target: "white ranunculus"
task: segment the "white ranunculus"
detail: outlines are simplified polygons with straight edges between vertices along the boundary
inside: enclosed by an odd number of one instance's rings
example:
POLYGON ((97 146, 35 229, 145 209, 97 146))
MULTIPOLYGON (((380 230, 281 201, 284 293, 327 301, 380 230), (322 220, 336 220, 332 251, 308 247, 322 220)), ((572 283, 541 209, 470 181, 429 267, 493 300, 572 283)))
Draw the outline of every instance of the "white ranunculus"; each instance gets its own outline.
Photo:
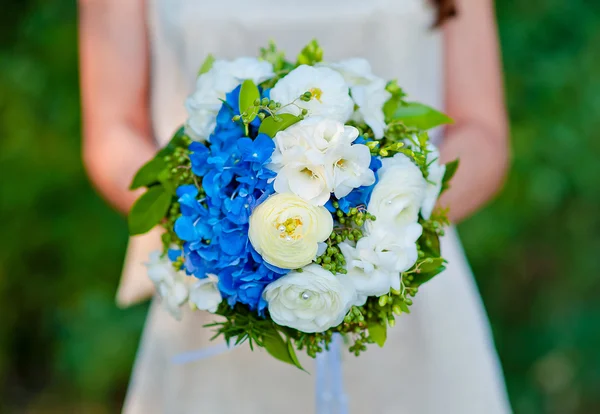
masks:
POLYGON ((327 67, 316 67, 301 65, 279 81, 270 91, 270 98, 283 105, 279 113, 290 113, 294 115, 300 115, 302 109, 308 110, 308 116, 320 116, 336 120, 345 123, 351 116, 353 109, 353 104, 347 84, 339 73, 327 67), (306 92, 312 92, 313 98, 306 103, 298 98, 306 92))
POLYGON ((251 79, 257 84, 262 82, 274 76, 273 68, 270 63, 249 57, 244 57, 231 61, 216 60, 210 70, 197 78, 195 91, 186 99, 185 106, 189 116, 185 124, 186 132, 192 139, 199 141, 206 141, 215 127, 217 114, 227 94, 246 79, 251 79))
POLYGON ((363 186, 371 186, 375 181, 375 176, 373 171, 369 168, 371 160, 371 154, 369 148, 365 145, 359 144, 334 147, 328 154, 329 160, 328 164, 331 166, 332 172, 334 195, 339 199, 348 195, 354 189, 363 186))
POLYGON ((426 221, 430 217, 439 197, 442 185, 442 180, 444 176, 446 169, 445 165, 441 164, 439 161, 439 151, 433 144, 429 143, 428 148, 430 152, 428 156, 429 171, 427 187, 425 191, 425 194, 421 208, 421 214, 426 221))
POLYGON ((418 221, 418 216, 424 197, 427 183, 418 167, 404 154, 397 154, 391 158, 384 158, 382 162, 383 166, 378 172, 380 181, 375 185, 367 210, 377 218, 375 222, 369 222, 367 229, 369 231, 380 228, 392 234, 399 233, 407 226, 418 221))
POLYGON ((275 191, 279 193, 291 192, 316 205, 324 205, 330 198, 332 191, 339 198, 346 196, 352 189, 365 185, 372 185, 375 179, 373 171, 369 169, 371 158, 369 149, 364 144, 351 145, 358 136, 358 129, 333 120, 316 117, 295 124, 283 131, 278 132, 275 138, 276 148, 272 157, 272 163, 269 167, 277 173, 274 185, 275 191))
POLYGON ((148 276, 154 284, 157 292, 160 297, 166 309, 177 319, 181 319, 181 312, 180 307, 185 303, 188 298, 190 277, 181 271, 176 271, 168 258, 162 257, 160 251, 155 251, 150 254, 150 261, 146 263, 148 276))
POLYGON ((190 303, 197 308, 201 310, 205 310, 214 313, 222 301, 222 296, 218 288, 218 277, 213 274, 207 274, 206 278, 199 280, 190 287, 189 298, 190 303))
POLYGON ((341 74, 349 87, 352 98, 357 108, 352 118, 359 122, 365 122, 373 131, 376 138, 382 138, 386 125, 384 117, 383 108, 384 104, 390 99, 391 95, 386 89, 386 84, 385 80, 374 75, 368 61, 360 58, 354 58, 327 65, 341 74))
POLYGON ((417 223, 413 223, 405 228, 401 233, 377 232, 361 238, 354 247, 346 242, 340 243, 339 247, 346 260, 348 275, 352 281, 359 296, 379 296, 389 293, 390 289, 400 290, 400 273, 410 269, 418 259, 418 254, 416 242, 422 232, 422 227, 417 223))
POLYGON ((319 249, 319 244, 329 237, 333 229, 333 220, 331 215, 325 207, 312 205, 295 194, 275 194, 255 208, 250 217, 248 236, 253 247, 267 263, 285 269, 295 269, 300 268, 310 263, 314 260, 319 249))
POLYGON ((267 302, 270 315, 275 323, 309 333, 322 332, 341 323, 352 305, 356 303, 357 298, 355 290, 347 275, 338 274, 334 275, 317 264, 312 264, 303 268, 301 272, 293 271, 268 285, 263 293, 263 297, 267 302))

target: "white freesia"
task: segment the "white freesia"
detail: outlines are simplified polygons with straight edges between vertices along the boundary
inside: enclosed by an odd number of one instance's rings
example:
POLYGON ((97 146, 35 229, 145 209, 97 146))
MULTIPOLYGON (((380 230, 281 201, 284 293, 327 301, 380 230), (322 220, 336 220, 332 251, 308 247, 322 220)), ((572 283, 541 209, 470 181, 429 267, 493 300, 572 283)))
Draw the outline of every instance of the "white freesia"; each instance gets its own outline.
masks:
POLYGON ((289 113, 295 115, 300 115, 302 109, 306 109, 309 116, 320 116, 336 120, 345 123, 351 116, 353 109, 353 104, 347 84, 339 73, 327 67, 316 67, 301 65, 277 82, 270 92, 270 98, 284 105, 279 113, 289 113), (306 102, 298 98, 307 92, 311 92, 313 98, 306 102))
POLYGON ((331 166, 332 172, 334 195, 339 199, 346 196, 355 188, 372 185, 375 181, 375 177, 374 173, 369 167, 371 160, 371 154, 369 149, 366 145, 358 144, 357 145, 336 147, 328 153, 329 160, 328 164, 331 166))
POLYGON ((262 82, 274 76, 273 68, 270 63, 249 57, 244 57, 229 61, 215 61, 210 70, 197 78, 195 91, 186 99, 185 106, 189 116, 185 124, 186 132, 192 139, 199 141, 205 141, 215 128, 217 114, 227 93, 231 92, 234 88, 246 79, 251 79, 257 84, 262 82))
POLYGON ((334 120, 314 117, 302 121, 278 133, 275 137, 276 148, 272 157, 271 169, 278 173, 274 185, 275 191, 279 193, 291 192, 316 205, 324 205, 330 198, 332 192, 339 198, 346 196, 352 189, 365 185, 372 185, 375 180, 373 171, 369 169, 371 158, 369 148, 361 144, 351 144, 360 134, 357 129, 334 120))
POLYGON ((421 214, 426 221, 430 217, 439 197, 442 186, 442 182, 446 169, 445 165, 439 162, 439 151, 433 144, 429 143, 427 148, 430 152, 428 155, 429 172, 427 180, 428 181, 421 209, 421 214))
POLYGON ((189 300, 192 305, 201 310, 205 310, 214 313, 222 301, 222 296, 218 288, 218 282, 219 280, 217 276, 213 274, 207 274, 206 278, 199 280, 190 287, 189 300))
POLYGON ((321 206, 314 206, 303 199, 293 194, 277 194, 272 196, 255 208, 250 217, 248 236, 253 247, 267 263, 285 269, 296 269, 311 263, 315 258, 319 249, 319 244, 327 239, 333 230, 333 218, 327 209, 321 206))
POLYGON ((422 232, 422 227, 417 223, 413 223, 405 228, 401 233, 389 233, 389 231, 378 231, 362 238, 353 246, 346 241, 338 245, 347 262, 347 275, 352 281, 360 297, 379 296, 389 293, 390 289, 400 290, 400 273, 405 271, 412 267, 418 258, 418 254, 416 242, 422 232))
POLYGON ((356 303, 356 292, 348 277, 341 274, 334 275, 317 264, 312 264, 303 268, 301 272, 293 271, 268 285, 263 293, 263 297, 268 303, 269 314, 275 323, 309 333, 325 331, 340 324, 352 305, 356 303))
POLYGON ((160 251, 155 251, 150 254, 150 261, 146 263, 148 276, 154 284, 157 292, 160 297, 166 309, 177 319, 181 319, 181 311, 180 307, 185 303, 188 298, 189 290, 189 281, 191 278, 181 271, 176 271, 172 264, 167 257, 162 257, 160 251))
POLYGON ((390 99, 391 95, 386 89, 386 81, 374 75, 371 68, 370 64, 367 60, 359 58, 354 58, 327 65, 341 74, 349 87, 352 98, 357 108, 353 115, 353 119, 359 122, 365 122, 373 131, 376 138, 382 138, 386 125, 383 110, 384 104, 390 99))
POLYGON ((376 221, 369 222, 367 230, 372 231, 379 229, 385 230, 391 234, 397 234, 405 229, 409 225, 418 221, 418 216, 424 197, 427 183, 418 167, 404 154, 397 154, 393 157, 382 160, 383 167, 378 171, 379 181, 373 190, 367 210, 376 217, 376 221))

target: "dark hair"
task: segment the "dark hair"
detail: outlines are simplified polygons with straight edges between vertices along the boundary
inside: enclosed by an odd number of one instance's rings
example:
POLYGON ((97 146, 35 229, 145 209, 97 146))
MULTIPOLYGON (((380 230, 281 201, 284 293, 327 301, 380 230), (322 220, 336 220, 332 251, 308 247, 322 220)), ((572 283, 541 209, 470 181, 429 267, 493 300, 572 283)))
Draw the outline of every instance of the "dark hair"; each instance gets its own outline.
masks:
POLYGON ((455 0, 433 0, 434 3, 438 11, 435 23, 435 26, 439 26, 445 22, 448 19, 456 15, 457 11, 456 9, 455 0))

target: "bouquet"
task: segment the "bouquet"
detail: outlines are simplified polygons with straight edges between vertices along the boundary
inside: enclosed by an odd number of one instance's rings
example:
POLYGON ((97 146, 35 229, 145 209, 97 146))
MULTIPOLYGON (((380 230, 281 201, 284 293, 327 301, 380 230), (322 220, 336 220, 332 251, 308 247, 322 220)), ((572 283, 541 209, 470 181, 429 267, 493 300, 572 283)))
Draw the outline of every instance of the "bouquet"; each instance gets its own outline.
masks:
POLYGON ((178 318, 183 305, 221 316, 210 326, 229 343, 262 347, 279 360, 301 367, 295 351, 303 351, 313 357, 328 347, 334 334, 342 334, 350 351, 358 356, 372 342, 384 346, 388 327, 394 327, 396 316, 407 313, 420 286, 445 269, 438 242, 448 224, 447 211, 433 208, 457 167, 457 162, 442 165, 426 131, 452 121, 445 115, 420 103, 410 102, 395 81, 387 82, 373 74, 368 62, 357 58, 334 63, 322 61, 323 51, 315 40, 305 47, 293 63, 273 44, 261 50, 260 58, 243 57, 228 62, 208 57, 200 69, 195 90, 184 103, 189 117, 167 146, 137 172, 130 188, 148 187, 133 206, 128 219, 131 235, 144 233, 158 225, 164 228, 163 251, 151 255, 147 271, 167 309, 178 318))

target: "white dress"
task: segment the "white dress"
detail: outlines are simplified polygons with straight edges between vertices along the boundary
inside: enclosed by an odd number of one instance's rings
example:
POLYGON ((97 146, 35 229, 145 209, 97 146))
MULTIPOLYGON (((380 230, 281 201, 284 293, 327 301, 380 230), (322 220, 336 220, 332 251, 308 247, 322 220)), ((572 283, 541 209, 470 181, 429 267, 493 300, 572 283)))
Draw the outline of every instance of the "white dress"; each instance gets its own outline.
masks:
MULTIPOLYGON (((152 113, 156 138, 164 143, 185 118, 182 102, 192 89, 198 68, 208 53, 224 59, 255 54, 272 39, 293 58, 310 39, 317 38, 325 51, 325 60, 334 60, 357 56, 368 58, 376 74, 389 79, 396 78, 412 98, 440 108, 443 104, 442 43, 440 34, 431 28, 433 11, 424 0, 238 0, 149 0, 149 24, 152 59, 152 113)), ((358 358, 345 352, 343 363, 345 388, 351 413, 466 414, 502 414, 510 412, 502 376, 486 316, 471 273, 454 230, 450 230, 442 242, 442 252, 449 262, 448 270, 422 288, 409 315, 399 317, 383 349, 374 345, 358 358)), ((211 346, 212 332, 201 325, 214 320, 210 313, 186 312, 181 322, 176 321, 155 301, 150 310, 124 409, 125 414, 179 413, 244 414, 314 413, 314 377, 275 360, 263 351, 251 352, 246 345, 211 358, 182 365, 173 364, 172 357, 184 352, 211 346)), ((142 264, 156 239, 147 236, 131 243, 126 270, 137 278, 146 277, 142 264)), ((303 361, 308 370, 314 372, 312 359, 306 357, 303 361)))

